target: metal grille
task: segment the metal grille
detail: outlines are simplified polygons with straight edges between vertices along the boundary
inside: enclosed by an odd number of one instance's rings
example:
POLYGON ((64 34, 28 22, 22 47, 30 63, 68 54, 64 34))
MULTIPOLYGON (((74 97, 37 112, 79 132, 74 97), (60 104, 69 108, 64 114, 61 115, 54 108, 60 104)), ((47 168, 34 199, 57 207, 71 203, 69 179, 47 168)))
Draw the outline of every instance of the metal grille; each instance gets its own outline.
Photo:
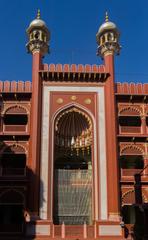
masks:
POLYGON ((84 170, 76 169, 78 170, 57 169, 59 170, 55 170, 55 184, 56 184, 54 192, 54 220, 56 224, 60 224, 64 223, 70 225, 74 224, 75 225, 83 224, 85 221, 88 225, 89 224, 91 223, 92 201, 92 171, 90 170, 84 170))

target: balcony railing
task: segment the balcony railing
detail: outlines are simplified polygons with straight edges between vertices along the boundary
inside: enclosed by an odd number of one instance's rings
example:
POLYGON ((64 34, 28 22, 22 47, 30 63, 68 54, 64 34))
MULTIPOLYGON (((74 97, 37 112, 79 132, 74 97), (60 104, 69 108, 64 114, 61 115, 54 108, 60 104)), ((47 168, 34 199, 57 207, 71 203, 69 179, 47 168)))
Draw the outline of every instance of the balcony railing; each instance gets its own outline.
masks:
POLYGON ((132 133, 137 134, 141 134, 142 132, 141 128, 142 130, 141 126, 119 126, 119 134, 134 134, 132 133))
POLYGON ((0 176, 26 176, 26 168, 1 168, 0 172, 0 176))
POLYGON ((3 132, 27 132, 28 130, 28 125, 3 125, 3 132))
POLYGON ((135 176, 133 175, 140 173, 142 169, 121 169, 121 177, 135 176))

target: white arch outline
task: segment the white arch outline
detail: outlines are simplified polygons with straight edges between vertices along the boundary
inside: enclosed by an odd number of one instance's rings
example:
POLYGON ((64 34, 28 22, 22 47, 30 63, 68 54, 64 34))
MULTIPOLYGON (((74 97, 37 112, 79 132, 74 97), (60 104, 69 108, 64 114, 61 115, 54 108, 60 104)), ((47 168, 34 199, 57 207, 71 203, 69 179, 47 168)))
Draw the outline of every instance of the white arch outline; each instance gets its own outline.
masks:
MULTIPOLYGON (((60 113, 61 112, 71 107, 75 107, 79 109, 83 112, 87 114, 90 118, 92 123, 93 129, 93 143, 94 145, 92 157, 93 169, 94 174, 92 180, 92 205, 94 205, 92 209, 92 219, 94 218, 96 221, 98 218, 99 207, 98 190, 98 184, 99 186, 97 175, 97 157, 93 157, 96 156, 97 156, 96 135, 96 122, 94 117, 90 110, 86 108, 83 105, 73 102, 70 103, 65 105, 59 108, 54 114, 51 119, 52 124, 51 127, 51 136, 52 142, 51 147, 52 151, 51 158, 52 159, 51 164, 51 179, 50 183, 51 182, 50 186, 52 193, 51 195, 53 196, 53 175, 54 169, 53 165, 54 161, 54 150, 53 152, 54 146, 54 127, 56 118, 60 113), (93 189, 94 187, 94 191, 93 189)), ((50 209, 51 207, 51 215, 53 218, 53 197, 51 203, 50 209)))
POLYGON ((106 123, 105 116, 106 118, 105 111, 105 93, 104 86, 87 86, 89 85, 81 86, 56 86, 51 84, 43 86, 42 117, 42 123, 41 136, 42 140, 41 145, 41 164, 40 168, 41 174, 41 181, 44 183, 40 187, 40 219, 48 219, 48 207, 50 207, 48 204, 48 175, 49 175, 48 171, 49 167, 48 168, 49 154, 49 141, 51 134, 49 137, 49 128, 51 121, 49 121, 51 114, 51 94, 55 92, 59 92, 60 93, 64 92, 71 93, 75 92, 78 93, 84 93, 88 94, 88 92, 93 93, 97 95, 96 102, 97 111, 96 113, 98 124, 97 130, 99 142, 97 142, 97 148, 98 160, 99 172, 98 170, 99 176, 98 175, 99 183, 99 193, 98 191, 99 199, 99 214, 97 219, 106 220, 108 219, 108 212, 107 189, 107 167, 106 144, 106 123), (100 149, 102 151, 98 151, 100 149))

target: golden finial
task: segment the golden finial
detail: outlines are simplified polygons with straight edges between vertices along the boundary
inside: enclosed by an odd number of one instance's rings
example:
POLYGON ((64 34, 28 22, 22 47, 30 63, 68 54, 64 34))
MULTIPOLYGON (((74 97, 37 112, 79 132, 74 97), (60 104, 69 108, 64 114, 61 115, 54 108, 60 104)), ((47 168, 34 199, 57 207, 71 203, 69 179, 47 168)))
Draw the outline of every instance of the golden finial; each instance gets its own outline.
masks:
POLYGON ((40 9, 38 9, 37 15, 37 19, 40 19, 40 9))
POLYGON ((109 21, 108 12, 106 12, 105 17, 105 22, 108 22, 109 21))

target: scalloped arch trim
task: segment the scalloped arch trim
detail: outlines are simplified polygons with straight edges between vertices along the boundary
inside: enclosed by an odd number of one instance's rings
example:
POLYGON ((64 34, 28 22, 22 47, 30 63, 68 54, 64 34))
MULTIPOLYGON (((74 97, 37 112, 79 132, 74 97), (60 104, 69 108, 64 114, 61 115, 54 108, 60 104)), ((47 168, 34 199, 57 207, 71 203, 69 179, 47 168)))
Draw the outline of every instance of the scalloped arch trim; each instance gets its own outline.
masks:
MULTIPOLYGON (((128 205, 136 203, 135 202, 135 190, 130 190, 126 192, 122 195, 121 201, 122 199, 122 207, 124 205, 128 205)), ((144 203, 147 203, 148 201, 147 197, 143 194, 142 193, 142 198, 144 203)))
POLYGON ((23 106, 19 105, 13 105, 9 107, 5 109, 4 108, 3 114, 28 114, 28 110, 23 106))
POLYGON ((3 148, 1 152, 1 154, 6 153, 12 153, 10 152, 17 154, 27 154, 27 151, 25 147, 19 144, 11 144, 13 145, 8 145, 3 148))
POLYGON ((133 155, 135 154, 142 155, 144 154, 144 150, 138 146, 134 145, 128 145, 126 146, 125 146, 122 148, 120 153, 122 154, 120 155, 126 155, 130 154, 133 155))
POLYGON ((142 111, 141 110, 137 108, 132 106, 127 106, 129 107, 125 107, 121 109, 120 108, 119 114, 125 116, 126 114, 129 115, 137 116, 137 114, 140 115, 142 114, 142 111))

